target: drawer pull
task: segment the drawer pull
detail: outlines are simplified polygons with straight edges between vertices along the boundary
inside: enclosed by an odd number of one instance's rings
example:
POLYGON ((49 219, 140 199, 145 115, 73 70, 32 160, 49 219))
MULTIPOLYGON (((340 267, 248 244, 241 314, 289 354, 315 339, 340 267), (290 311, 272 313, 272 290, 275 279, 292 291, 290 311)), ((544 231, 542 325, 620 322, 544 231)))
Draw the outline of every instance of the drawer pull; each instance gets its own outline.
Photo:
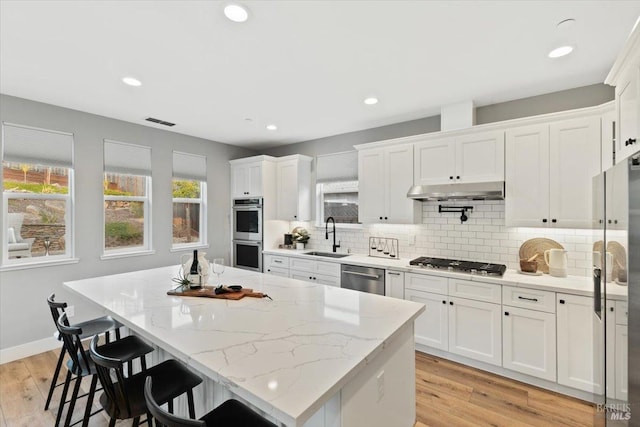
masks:
POLYGON ((394 272, 388 272, 389 275, 400 276, 400 273, 394 272))
POLYGON ((531 298, 519 296, 518 295, 518 299, 531 301, 536 302, 538 302, 538 299, 536 298, 531 298))
POLYGON ((283 260, 273 260, 274 263, 280 263, 281 265, 282 261, 283 260))

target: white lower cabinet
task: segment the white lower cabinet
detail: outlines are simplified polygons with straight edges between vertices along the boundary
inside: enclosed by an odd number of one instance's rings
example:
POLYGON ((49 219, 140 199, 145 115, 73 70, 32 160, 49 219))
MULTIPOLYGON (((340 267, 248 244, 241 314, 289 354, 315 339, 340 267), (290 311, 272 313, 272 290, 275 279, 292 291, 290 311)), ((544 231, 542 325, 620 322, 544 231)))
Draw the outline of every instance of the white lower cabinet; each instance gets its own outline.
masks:
POLYGON ((497 304, 454 297, 449 297, 448 330, 449 334, 449 352, 499 366, 502 361, 502 341, 501 306, 497 304))
POLYGON ((400 299, 404 299, 404 287, 405 273, 399 271, 385 270, 385 296, 388 296, 400 299))
POLYGON ((405 289, 405 299, 407 300, 425 304, 425 311, 416 319, 414 324, 415 338, 416 343, 442 350, 448 351, 448 297, 444 295, 410 289, 405 289))
POLYGON ((436 276, 405 273, 405 299, 425 304, 427 310, 415 320, 415 329, 416 343, 496 365, 501 365, 502 331, 500 315, 501 304, 500 285, 482 283, 436 276), (468 298, 462 298, 452 295, 464 295, 468 298))
POLYGON ((265 273, 325 285, 340 287, 340 275, 341 267, 339 263, 318 261, 310 259, 277 255, 265 255, 265 273))
POLYGON ((556 319, 555 314, 516 307, 503 306, 502 320, 503 336, 502 350, 503 358, 503 367, 515 371, 551 381, 556 381, 556 319))
POLYGON ((604 374, 602 365, 603 339, 604 333, 602 323, 593 310, 593 297, 563 294, 557 293, 557 383, 589 392, 599 394, 603 393, 603 380, 604 374))

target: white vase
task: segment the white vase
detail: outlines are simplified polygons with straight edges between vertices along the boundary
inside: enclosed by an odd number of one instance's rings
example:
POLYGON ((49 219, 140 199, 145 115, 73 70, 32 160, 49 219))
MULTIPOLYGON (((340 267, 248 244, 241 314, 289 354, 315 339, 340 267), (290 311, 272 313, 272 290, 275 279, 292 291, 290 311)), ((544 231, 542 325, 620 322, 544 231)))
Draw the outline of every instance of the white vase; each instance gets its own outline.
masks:
MULTIPOLYGON (((191 286, 193 287, 202 286, 207 285, 210 271, 210 266, 208 261, 205 257, 206 253, 202 252, 198 252, 198 261, 200 276, 199 278, 190 278, 191 286)), ((193 260, 193 254, 183 254, 181 257, 182 272, 183 270, 184 277, 188 277, 193 260)))

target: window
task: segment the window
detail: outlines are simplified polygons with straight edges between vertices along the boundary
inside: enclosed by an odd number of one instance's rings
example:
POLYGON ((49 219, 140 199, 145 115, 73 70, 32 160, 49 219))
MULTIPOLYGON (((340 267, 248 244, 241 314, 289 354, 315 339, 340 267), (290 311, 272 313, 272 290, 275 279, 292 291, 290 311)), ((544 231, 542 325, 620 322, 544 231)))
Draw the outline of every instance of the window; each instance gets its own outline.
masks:
POLYGON ((4 148, 2 162, 3 174, 3 223, 7 229, 3 231, 2 254, 2 265, 8 265, 26 263, 53 262, 71 258, 73 254, 72 224, 73 168, 73 138, 71 134, 4 123, 3 128, 4 148))
POLYGON ((185 153, 173 152, 173 183, 172 187, 173 207, 173 230, 172 235, 174 248, 179 248, 195 246, 201 246, 206 244, 206 157, 185 153))
POLYGON ((358 224, 358 187, 357 164, 357 151, 347 152, 318 156, 316 160, 316 200, 317 212, 316 216, 318 225, 322 225, 328 217, 332 216, 337 224, 358 224))
POLYGON ((358 224, 358 181, 346 181, 344 182, 339 182, 319 184, 317 186, 318 197, 319 201, 318 206, 321 211, 319 217, 323 223, 329 216, 333 217, 336 223, 347 224, 358 224))
POLYGON ((104 169, 104 250, 105 256, 122 254, 145 253, 151 251, 151 208, 151 149, 147 147, 105 140, 104 147, 105 164, 104 169))

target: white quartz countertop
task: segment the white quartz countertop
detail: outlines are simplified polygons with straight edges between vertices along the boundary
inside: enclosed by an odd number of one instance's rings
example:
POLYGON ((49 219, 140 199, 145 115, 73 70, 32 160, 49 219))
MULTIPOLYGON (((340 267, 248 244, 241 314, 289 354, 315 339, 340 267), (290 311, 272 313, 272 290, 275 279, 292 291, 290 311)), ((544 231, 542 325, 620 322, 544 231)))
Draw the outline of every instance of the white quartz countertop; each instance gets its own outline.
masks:
POLYGON ((300 426, 365 366, 404 327, 409 325, 425 308, 422 304, 227 267, 222 277, 223 284, 238 284, 267 294, 274 299, 244 298, 238 301, 204 298, 169 296, 165 293, 176 285, 170 280, 177 275, 178 266, 153 269, 63 283, 66 288, 101 306, 128 327, 214 380, 222 383, 235 393, 287 425, 300 426))
MULTIPOLYGON (((320 261, 376 267, 414 273, 441 276, 481 282, 536 289, 587 296, 593 296, 593 277, 571 276, 560 278, 544 274, 536 276, 523 274, 515 270, 508 269, 502 277, 474 275, 467 273, 454 272, 411 266, 409 264, 410 259, 400 259, 383 258, 354 254, 341 258, 334 258, 306 255, 305 252, 311 252, 312 248, 302 251, 287 249, 273 249, 262 251, 266 254, 299 257, 313 259, 320 261)), ((627 286, 619 285, 614 282, 606 283, 607 298, 615 300, 627 300, 627 286)))

